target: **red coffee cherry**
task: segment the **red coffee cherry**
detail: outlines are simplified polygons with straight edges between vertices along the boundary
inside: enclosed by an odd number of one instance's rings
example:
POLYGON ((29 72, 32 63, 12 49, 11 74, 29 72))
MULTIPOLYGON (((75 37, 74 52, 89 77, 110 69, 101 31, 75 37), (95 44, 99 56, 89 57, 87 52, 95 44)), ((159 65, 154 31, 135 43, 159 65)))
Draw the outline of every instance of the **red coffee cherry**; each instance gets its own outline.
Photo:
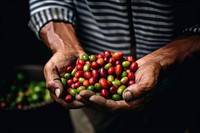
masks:
POLYGON ((112 57, 116 59, 120 59, 123 58, 123 53, 121 52, 117 52, 113 53, 112 57))
POLYGON ((108 88, 108 84, 106 79, 104 78, 100 78, 99 83, 101 86, 101 87, 105 89, 106 88, 108 88))

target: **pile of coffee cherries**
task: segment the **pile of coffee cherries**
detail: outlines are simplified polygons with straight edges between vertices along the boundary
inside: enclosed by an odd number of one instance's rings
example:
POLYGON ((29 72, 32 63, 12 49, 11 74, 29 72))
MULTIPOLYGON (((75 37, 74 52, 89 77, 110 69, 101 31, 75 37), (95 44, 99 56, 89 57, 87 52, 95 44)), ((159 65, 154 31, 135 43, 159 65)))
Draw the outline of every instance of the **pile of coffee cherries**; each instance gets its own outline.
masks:
POLYGON ((130 56, 124 57, 122 52, 115 52, 105 51, 101 54, 91 55, 83 54, 80 59, 77 59, 75 67, 71 66, 66 67, 66 72, 62 78, 61 76, 61 80, 64 87, 67 91, 67 93, 64 99, 66 102, 70 102, 74 100, 75 95, 79 93, 81 91, 86 89, 94 92, 98 95, 105 97, 103 98, 111 99, 115 100, 115 101, 124 99, 122 97, 122 95, 123 91, 130 85, 134 84, 135 82, 135 73, 138 67, 138 65, 136 61, 135 63, 133 56, 130 56))
POLYGON ((43 80, 37 80, 33 79, 23 72, 17 71, 17 73, 12 73, 13 75, 7 78, 2 78, 0 81, 0 108, 4 109, 13 110, 23 110, 35 108, 43 105, 48 102, 52 101, 51 97, 48 90, 46 88, 46 82, 43 80))

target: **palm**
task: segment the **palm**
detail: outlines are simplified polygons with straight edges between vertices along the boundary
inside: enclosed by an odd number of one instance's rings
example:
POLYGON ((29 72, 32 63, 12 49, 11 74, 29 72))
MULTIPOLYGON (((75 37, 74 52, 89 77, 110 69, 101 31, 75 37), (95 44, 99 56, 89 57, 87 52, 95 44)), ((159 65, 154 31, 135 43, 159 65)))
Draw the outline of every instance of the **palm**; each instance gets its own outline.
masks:
POLYGON ((76 56, 79 54, 75 53, 66 53, 58 52, 60 53, 55 53, 47 63, 44 68, 44 73, 47 84, 47 88, 50 90, 50 94, 53 99, 62 105, 67 108, 79 108, 85 105, 79 101, 75 100, 74 101, 70 103, 66 103, 63 98, 65 95, 66 90, 64 90, 63 86, 60 80, 60 76, 61 77, 65 74, 67 66, 72 65, 78 57, 76 56), (55 94, 55 89, 58 88, 61 90, 61 96, 59 99, 55 94))
POLYGON ((95 95, 94 93, 87 90, 82 91, 77 97, 78 99, 86 104, 95 108, 112 111, 127 110, 138 110, 143 109, 146 104, 147 103, 151 100, 153 95, 152 94, 153 91, 150 91, 156 86, 158 78, 159 77, 161 68, 159 64, 155 63, 146 63, 139 67, 139 68, 136 73, 136 83, 128 87, 124 92, 123 97, 125 100, 116 101, 109 99, 105 99, 104 97, 95 95), (127 95, 124 93, 128 91, 131 93, 131 98, 127 95))

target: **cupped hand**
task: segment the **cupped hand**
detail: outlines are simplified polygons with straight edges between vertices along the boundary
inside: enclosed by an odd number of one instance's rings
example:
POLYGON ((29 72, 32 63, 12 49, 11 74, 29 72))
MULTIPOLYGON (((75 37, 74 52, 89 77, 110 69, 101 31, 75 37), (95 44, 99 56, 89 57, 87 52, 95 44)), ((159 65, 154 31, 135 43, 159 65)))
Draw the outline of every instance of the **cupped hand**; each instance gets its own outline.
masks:
POLYGON ((84 106, 84 103, 81 102, 76 100, 70 103, 65 102, 64 99, 65 94, 66 90, 64 90, 64 88, 61 82, 60 77, 62 77, 65 73, 67 66, 71 65, 75 65, 75 63, 76 59, 80 57, 84 52, 72 52, 60 51, 55 53, 54 53, 52 57, 50 59, 46 64, 44 68, 44 74, 46 82, 47 89, 48 89, 52 98, 57 102, 67 108, 79 108, 84 106))
POLYGON ((160 75, 161 71, 161 67, 159 63, 153 62, 148 62, 141 65, 139 65, 139 67, 135 74, 135 84, 134 84, 130 86, 125 89, 122 96, 124 100, 115 101, 111 99, 105 99, 104 97, 96 95, 92 92, 88 90, 81 91, 77 96, 77 100, 78 99, 82 101, 86 104, 94 108, 110 111, 130 110, 134 110, 137 111, 142 110, 145 106, 146 104, 150 102, 154 95, 153 90, 156 86, 158 82, 158 79, 160 75))

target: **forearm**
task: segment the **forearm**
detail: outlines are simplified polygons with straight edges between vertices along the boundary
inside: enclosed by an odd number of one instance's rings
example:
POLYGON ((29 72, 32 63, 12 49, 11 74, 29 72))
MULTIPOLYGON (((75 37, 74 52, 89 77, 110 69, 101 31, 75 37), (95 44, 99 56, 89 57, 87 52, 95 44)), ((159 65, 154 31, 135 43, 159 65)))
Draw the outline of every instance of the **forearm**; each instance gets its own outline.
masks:
POLYGON ((60 51, 68 51, 72 52, 72 51, 76 52, 81 55, 84 51, 76 36, 75 30, 74 29, 72 25, 68 23, 60 22, 49 22, 42 28, 41 28, 40 32, 40 36, 41 38, 47 46, 51 49, 53 53, 60 51))
POLYGON ((174 40, 163 47, 155 51, 148 55, 137 61, 139 66, 145 63, 146 62, 155 62, 159 63, 164 70, 166 69, 173 64, 178 62, 179 63, 183 62, 185 59, 191 56, 195 53, 200 53, 200 35, 194 35, 186 37, 181 37, 174 40))

